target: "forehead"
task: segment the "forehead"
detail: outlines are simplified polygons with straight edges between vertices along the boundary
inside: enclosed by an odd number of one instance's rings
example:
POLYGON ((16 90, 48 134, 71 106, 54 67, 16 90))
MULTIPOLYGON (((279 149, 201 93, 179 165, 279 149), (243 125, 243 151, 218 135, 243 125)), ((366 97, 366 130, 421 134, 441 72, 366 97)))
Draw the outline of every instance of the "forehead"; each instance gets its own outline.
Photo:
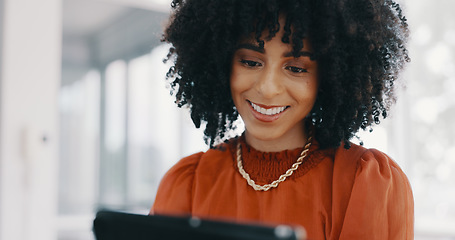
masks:
POLYGON ((264 48, 264 44, 269 41, 273 38, 279 38, 283 43, 288 44, 293 47, 297 51, 301 49, 311 48, 310 43, 308 36, 307 26, 303 26, 304 23, 300 22, 296 23, 296 27, 294 27, 294 23, 291 19, 287 18, 285 14, 280 14, 277 19, 269 19, 259 18, 251 25, 250 32, 240 37, 238 41, 239 44, 246 44, 255 45, 261 48, 264 48))
POLYGON ((292 44, 292 39, 290 42, 286 42, 283 38, 283 30, 280 30, 276 35, 272 37, 268 36, 268 32, 264 33, 264 31, 261 36, 257 37, 252 34, 248 36, 241 38, 239 42, 236 47, 236 49, 248 49, 263 53, 267 51, 267 48, 274 47, 280 47, 286 51, 285 55, 297 57, 302 56, 310 56, 313 54, 311 53, 312 49, 309 40, 306 38, 301 39, 299 44, 296 45, 292 44), (273 41, 275 44, 269 44, 273 41), (280 43, 278 45, 275 43, 280 43), (266 35, 266 37, 262 36, 266 35))

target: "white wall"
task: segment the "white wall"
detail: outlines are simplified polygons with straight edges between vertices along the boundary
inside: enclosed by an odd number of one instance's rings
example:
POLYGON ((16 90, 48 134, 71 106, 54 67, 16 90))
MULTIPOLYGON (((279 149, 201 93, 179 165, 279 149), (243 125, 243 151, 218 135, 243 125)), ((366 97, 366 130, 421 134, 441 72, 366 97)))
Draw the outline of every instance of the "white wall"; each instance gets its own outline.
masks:
POLYGON ((61 0, 3 0, 2 27, 3 31, 1 45, 2 53, 0 84, 0 215, 0 240, 44 239, 49 240, 56 239, 57 179, 57 152, 58 147, 57 120, 57 97, 60 81, 61 53, 61 0))

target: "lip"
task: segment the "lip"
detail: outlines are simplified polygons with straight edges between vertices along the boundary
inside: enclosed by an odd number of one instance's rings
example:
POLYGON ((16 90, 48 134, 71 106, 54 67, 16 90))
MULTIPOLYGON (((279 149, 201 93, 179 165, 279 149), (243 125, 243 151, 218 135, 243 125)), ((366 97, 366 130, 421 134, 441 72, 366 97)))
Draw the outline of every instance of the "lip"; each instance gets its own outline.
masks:
POLYGON ((283 106, 275 105, 271 106, 269 105, 265 105, 252 102, 248 100, 246 100, 247 103, 251 111, 253 116, 258 120, 264 122, 273 122, 279 119, 287 110, 291 106, 285 106, 285 108, 282 112, 272 115, 266 115, 256 111, 251 104, 252 103, 261 107, 262 108, 268 109, 280 107, 284 107, 283 106))
POLYGON ((276 108, 279 107, 284 107, 279 105, 268 106, 270 105, 265 105, 257 103, 247 100, 247 101, 249 104, 254 103, 254 104, 266 109, 276 108))

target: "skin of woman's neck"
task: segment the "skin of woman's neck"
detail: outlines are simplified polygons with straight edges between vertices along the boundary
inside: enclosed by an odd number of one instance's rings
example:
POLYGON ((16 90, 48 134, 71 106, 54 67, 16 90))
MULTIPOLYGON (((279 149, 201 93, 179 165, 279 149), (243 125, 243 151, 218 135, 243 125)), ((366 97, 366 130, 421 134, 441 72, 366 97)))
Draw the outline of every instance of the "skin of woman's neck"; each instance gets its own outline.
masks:
POLYGON ((289 132, 279 138, 275 139, 259 139, 249 134, 248 129, 246 129, 245 134, 245 139, 246 143, 255 149, 259 151, 266 152, 279 152, 285 150, 291 149, 302 148, 307 142, 308 136, 304 121, 302 121, 300 132, 302 134, 297 134, 289 132))

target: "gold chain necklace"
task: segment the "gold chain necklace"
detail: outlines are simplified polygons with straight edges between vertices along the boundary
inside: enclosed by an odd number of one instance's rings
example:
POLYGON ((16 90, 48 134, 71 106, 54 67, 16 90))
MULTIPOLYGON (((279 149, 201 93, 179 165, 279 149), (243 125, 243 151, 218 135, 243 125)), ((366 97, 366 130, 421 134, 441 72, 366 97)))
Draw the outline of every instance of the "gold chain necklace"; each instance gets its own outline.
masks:
POLYGON ((307 155, 309 151, 311 144, 312 138, 312 134, 310 134, 306 144, 299 157, 293 165, 283 174, 276 180, 269 184, 261 185, 256 184, 254 180, 252 180, 249 174, 243 169, 241 147, 240 141, 238 141, 237 146, 237 164, 239 172, 242 176, 243 178, 247 180, 247 183, 257 191, 268 191, 271 187, 277 188, 278 184, 286 180, 286 178, 291 176, 292 175, 294 171, 296 171, 307 155))

